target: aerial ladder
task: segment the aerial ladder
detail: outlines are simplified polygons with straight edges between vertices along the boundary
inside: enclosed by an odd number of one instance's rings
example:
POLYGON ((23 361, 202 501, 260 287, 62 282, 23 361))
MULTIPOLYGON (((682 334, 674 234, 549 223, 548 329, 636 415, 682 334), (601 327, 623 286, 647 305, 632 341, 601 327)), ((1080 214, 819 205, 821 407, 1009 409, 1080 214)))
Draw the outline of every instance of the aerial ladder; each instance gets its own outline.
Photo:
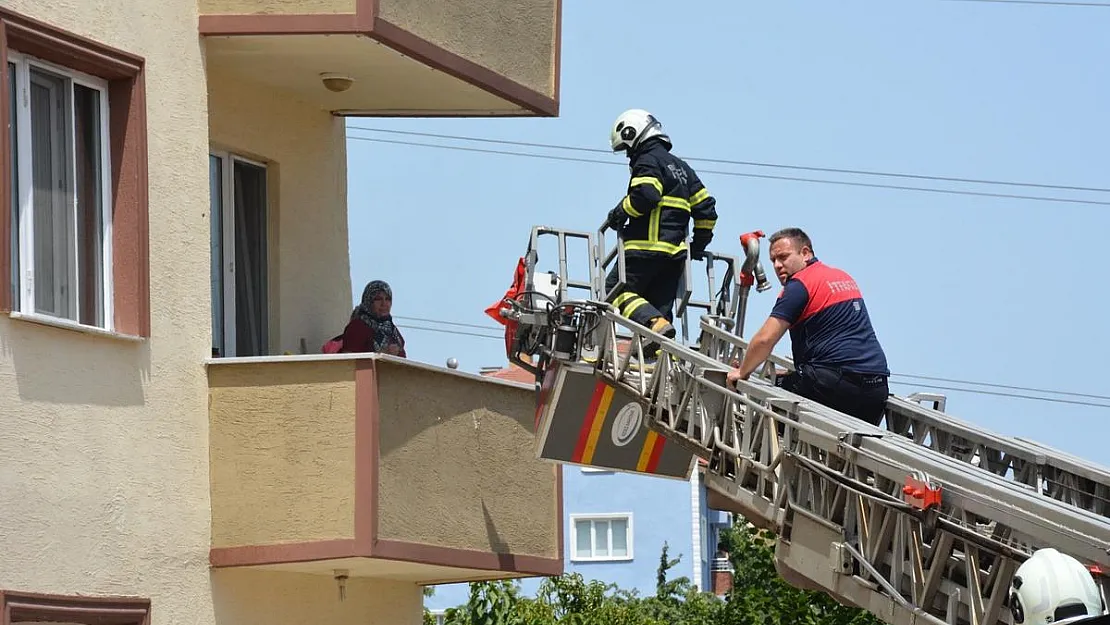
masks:
POLYGON ((925 393, 889 397, 882 425, 874 426, 775 386, 775 377, 794 368, 790 359, 772 355, 750 379, 730 387, 725 383, 730 361, 741 360, 748 344, 743 335, 748 294, 770 289, 759 259, 761 231, 741 236, 742 258, 710 251, 702 262, 689 260, 678 294, 674 320, 683 330, 673 341, 621 316, 609 302, 625 283, 624 250, 620 237, 607 249, 605 224, 595 232, 535 226, 510 291, 494 308, 505 325, 505 346, 510 361, 537 376, 537 457, 549 461, 685 480, 702 464, 712 507, 737 513, 752 525, 776 532, 776 569, 793 586, 824 591, 841 603, 865 609, 891 625, 922 623, 956 625, 1013 625, 1009 593, 1014 570, 1037 549, 1051 546, 1084 562, 1099 583, 1105 604, 1110 584, 1110 470, 1035 442, 993 433, 947 414, 944 396, 925 393), (584 242, 589 250, 586 276, 568 276, 568 242, 584 242), (697 265, 704 265, 709 295, 703 300, 693 299, 692 279, 697 265), (541 242, 554 240, 554 268, 540 263, 541 242), (649 342, 662 346, 654 363, 643 358, 649 342), (618 284, 607 291, 604 277, 616 270, 618 284))

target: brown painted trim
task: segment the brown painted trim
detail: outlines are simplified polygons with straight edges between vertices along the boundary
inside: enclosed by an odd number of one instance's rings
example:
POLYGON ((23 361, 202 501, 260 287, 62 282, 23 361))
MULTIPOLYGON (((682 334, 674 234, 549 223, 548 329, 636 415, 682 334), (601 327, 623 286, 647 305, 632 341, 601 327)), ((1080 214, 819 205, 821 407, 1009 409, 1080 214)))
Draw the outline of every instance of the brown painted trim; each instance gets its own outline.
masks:
POLYGON ((197 23, 200 36, 284 35, 337 34, 361 34, 358 13, 343 13, 341 14, 269 14, 247 15, 200 15, 197 23))
POLYGON ((223 14, 199 15, 198 29, 200 36, 226 36, 259 35, 359 34, 366 35, 373 29, 373 23, 378 11, 377 0, 355 0, 355 13, 317 14, 223 14))
POLYGON ((372 555, 376 558, 461 568, 555 576, 563 573, 563 567, 560 559, 533 556, 497 553, 485 551, 458 549, 417 543, 378 539, 374 544, 372 555))
POLYGON ((306 562, 354 557, 362 555, 357 548, 355 539, 336 539, 282 544, 214 548, 210 549, 209 557, 210 565, 214 568, 261 565, 284 563, 306 562))
POLYGON ((373 30, 374 25, 379 13, 379 0, 356 0, 356 23, 361 33, 368 33, 373 30))
POLYGON ((563 486, 564 466, 556 464, 553 468, 556 472, 556 508, 557 530, 557 558, 559 570, 557 574, 561 575, 564 569, 565 561, 564 530, 565 532, 564 505, 564 490, 563 486))
POLYGON ((553 92, 554 112, 552 116, 558 116, 559 112, 561 89, 561 69, 562 47, 563 5, 563 0, 555 0, 556 4, 554 41, 553 44, 554 49, 553 72, 553 92))
POLYGON ((17 622, 41 622, 74 623, 93 625, 150 625, 151 602, 148 598, 104 596, 70 596, 34 593, 4 590, 0 592, 0 625, 10 625, 17 622))
MULTIPOLYGON (((0 7, 0 74, 3 84, 0 94, 7 95, 7 62, 9 50, 17 51, 108 80, 110 162, 112 190, 112 255, 114 319, 116 332, 146 337, 150 335, 149 253, 149 206, 145 63, 143 58, 62 30, 0 7)), ((0 180, 0 201, 9 208, 0 212, 0 235, 5 235, 0 243, 0 265, 0 310, 11 310, 10 224, 11 218, 9 199, 13 182, 10 175, 9 129, 12 121, 6 97, 0 108, 1 146, 3 174, 0 180)))
POLYGON ((558 116, 557 101, 478 64, 446 50, 383 19, 377 18, 370 36, 387 46, 418 61, 480 88, 542 116, 558 116))
MULTIPOLYGON (((556 0, 554 55, 554 98, 520 84, 498 73, 451 52, 379 17, 378 0, 355 0, 355 12, 340 14, 268 14, 200 15, 198 25, 199 35, 205 36, 339 34, 368 36, 387 46, 420 62, 507 100, 535 115, 553 117, 559 114, 559 97, 562 25, 562 0, 556 0)), ((432 113, 413 113, 410 117, 473 117, 527 116, 527 113, 465 114, 448 115, 432 113)), ((351 111, 336 114, 353 117, 378 117, 373 111, 362 112, 351 111)), ((389 112, 391 118, 399 115, 389 112)))
POLYGON ((356 362, 355 379, 355 518, 355 539, 360 555, 370 555, 378 533, 379 509, 379 403, 376 361, 371 359, 361 359, 356 362))

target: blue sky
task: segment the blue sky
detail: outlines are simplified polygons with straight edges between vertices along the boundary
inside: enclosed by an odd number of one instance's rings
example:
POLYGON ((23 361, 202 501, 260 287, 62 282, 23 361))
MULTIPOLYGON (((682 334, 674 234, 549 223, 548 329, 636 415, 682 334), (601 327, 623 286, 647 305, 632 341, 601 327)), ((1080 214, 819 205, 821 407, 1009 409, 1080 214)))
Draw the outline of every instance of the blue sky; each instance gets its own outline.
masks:
MULTIPOLYGON (((698 1, 682 12, 673 1, 565 2, 560 117, 549 119, 451 120, 348 120, 348 136, 429 143, 432 139, 371 133, 356 128, 396 129, 606 149, 610 123, 622 110, 638 106, 656 113, 682 156, 1062 185, 1110 188, 1110 71, 1110 9, 949 1, 801 0, 790 2, 698 1)), ((1110 337, 1105 320, 1106 290, 1098 276, 1110 206, 854 187, 702 173, 719 204, 714 250, 737 255, 739 233, 797 225, 809 231, 821 260, 851 272, 860 283, 893 371, 902 373, 1105 395, 1110 337)), ((626 160, 618 155, 543 152, 610 161, 612 166, 349 140, 350 265, 355 296, 370 279, 387 279, 394 288, 394 313, 402 324, 489 334, 500 332, 413 321, 415 317, 495 327, 482 310, 504 294, 533 224, 595 230, 628 183, 626 160)), ((999 433, 1028 437, 1110 466, 1105 409, 947 390, 950 413, 999 433)), ((464 371, 506 363, 500 340, 408 328, 409 357, 438 365, 455 356, 464 371)), ((700 169, 1108 201, 1110 194, 892 179, 691 162, 700 169)), ((752 294, 747 334, 762 323, 777 293, 752 294)), ((899 394, 928 389, 922 384, 891 386, 899 394)), ((789 354, 787 338, 776 351, 789 354)))

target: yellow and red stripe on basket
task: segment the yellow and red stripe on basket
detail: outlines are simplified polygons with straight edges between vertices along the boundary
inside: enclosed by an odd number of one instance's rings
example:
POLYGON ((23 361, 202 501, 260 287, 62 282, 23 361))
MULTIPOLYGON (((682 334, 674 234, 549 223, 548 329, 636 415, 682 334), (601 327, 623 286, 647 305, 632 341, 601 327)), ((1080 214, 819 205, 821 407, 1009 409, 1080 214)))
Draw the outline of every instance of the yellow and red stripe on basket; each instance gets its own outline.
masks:
MULTIPOLYGON (((614 395, 614 388, 600 380, 596 384, 579 433, 578 438, 572 457, 572 462, 588 465, 592 463, 602 429, 614 395)), ((665 444, 665 439, 652 430, 648 430, 635 469, 640 472, 654 473, 658 466, 665 444)))

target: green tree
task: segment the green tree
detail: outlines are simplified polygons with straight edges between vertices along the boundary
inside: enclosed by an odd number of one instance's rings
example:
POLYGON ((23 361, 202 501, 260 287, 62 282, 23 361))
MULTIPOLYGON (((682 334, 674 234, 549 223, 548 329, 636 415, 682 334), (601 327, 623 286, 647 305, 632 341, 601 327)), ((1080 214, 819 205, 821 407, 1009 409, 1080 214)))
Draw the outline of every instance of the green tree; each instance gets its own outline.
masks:
POLYGON ((734 570, 733 587, 727 598, 725 614, 722 623, 750 625, 882 625, 882 621, 866 611, 842 605, 823 592, 802 590, 790 585, 777 573, 774 562, 775 536, 772 532, 756 529, 743 523, 737 523, 722 533, 720 544, 729 554, 734 570))
MULTIPOLYGON (((446 610, 446 625, 882 625, 881 621, 865 611, 843 606, 823 593, 798 589, 787 584, 777 573, 774 563, 775 535, 756 529, 738 523, 722 533, 720 545, 728 553, 735 570, 732 590, 723 598, 697 590, 689 578, 682 576, 672 578, 669 573, 682 559, 669 557, 669 546, 665 543, 660 555, 654 595, 640 597, 637 593, 598 581, 586 581, 578 572, 544 579, 534 597, 524 597, 515 581, 472 582, 466 605, 446 610)), ((425 610, 425 625, 432 625, 435 619, 425 610)))

